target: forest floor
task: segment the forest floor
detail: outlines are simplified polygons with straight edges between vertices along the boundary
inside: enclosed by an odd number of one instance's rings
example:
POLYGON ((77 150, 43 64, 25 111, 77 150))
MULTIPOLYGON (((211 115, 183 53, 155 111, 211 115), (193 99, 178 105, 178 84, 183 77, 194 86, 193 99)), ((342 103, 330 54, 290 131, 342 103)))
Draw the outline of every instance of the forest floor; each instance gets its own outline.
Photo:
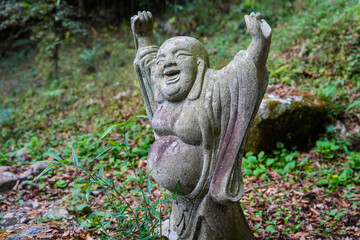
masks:
MULTIPOLYGON (((302 159, 308 159, 310 164, 304 165, 297 173, 288 173, 282 177, 277 171, 269 170, 266 178, 259 176, 246 177, 244 181, 245 187, 245 194, 241 201, 248 221, 256 236, 260 239, 272 238, 277 239, 358 239, 360 235, 360 214, 359 210, 360 192, 358 185, 338 186, 330 190, 327 186, 319 185, 319 179, 327 179, 335 177, 323 178, 319 172, 334 168, 335 164, 328 160, 324 161, 319 153, 310 151, 300 153, 296 160, 300 164, 302 159), (311 168, 317 174, 310 174, 305 168, 311 168)), ((12 190, 7 193, 0 194, 1 199, 0 212, 6 213, 12 210, 30 216, 28 224, 34 219, 38 222, 50 222, 51 226, 46 236, 52 239, 74 239, 75 235, 79 239, 89 239, 100 234, 100 231, 91 231, 74 223, 93 212, 104 208, 100 205, 104 202, 106 193, 93 190, 89 201, 85 201, 80 189, 74 187, 74 176, 82 175, 81 170, 71 168, 69 169, 59 169, 51 174, 45 175, 40 182, 33 183, 30 179, 22 183, 17 183, 12 190), (68 214, 62 219, 62 223, 55 223, 51 215, 44 217, 43 212, 52 205, 60 206, 68 210, 68 214), (28 205, 29 201, 38 203, 35 208, 28 205), (58 182, 64 182, 64 186, 59 186, 58 182)), ((108 179, 112 178, 121 183, 125 180, 125 176, 133 174, 131 169, 122 173, 124 177, 119 177, 113 169, 103 174, 108 179)), ((129 193, 126 197, 133 205, 138 204, 139 197, 129 193)), ((154 187, 151 197, 156 200, 160 198, 160 187, 154 187)), ((346 154, 336 156, 342 163, 346 163, 346 154)), ((141 160, 141 169, 146 172, 146 160, 141 160)), ((21 167, 13 166, 10 171, 18 173, 21 167)), ((10 234, 12 229, 5 232, 10 234)))

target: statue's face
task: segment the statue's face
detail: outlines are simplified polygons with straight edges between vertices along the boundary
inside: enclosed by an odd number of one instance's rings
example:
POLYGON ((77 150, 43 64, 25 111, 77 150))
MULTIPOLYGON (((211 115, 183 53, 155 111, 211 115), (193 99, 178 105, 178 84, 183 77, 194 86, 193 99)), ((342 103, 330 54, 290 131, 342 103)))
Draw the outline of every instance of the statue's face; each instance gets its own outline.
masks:
POLYGON ((155 79, 157 87, 164 98, 169 101, 176 102, 181 101, 187 97, 195 81, 197 74, 197 66, 196 48, 188 41, 180 37, 170 39, 163 44, 160 48, 157 55, 155 71, 155 79))

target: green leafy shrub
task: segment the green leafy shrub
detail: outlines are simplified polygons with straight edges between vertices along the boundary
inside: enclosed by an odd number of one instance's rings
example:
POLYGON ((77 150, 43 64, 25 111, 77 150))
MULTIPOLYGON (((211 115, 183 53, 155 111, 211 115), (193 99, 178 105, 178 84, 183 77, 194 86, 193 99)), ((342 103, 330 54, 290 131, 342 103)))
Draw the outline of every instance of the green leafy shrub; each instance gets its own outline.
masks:
POLYGON ((351 145, 349 138, 345 139, 333 138, 330 135, 329 138, 323 138, 317 141, 312 152, 318 154, 318 158, 317 162, 306 157, 300 158, 300 152, 294 150, 287 150, 282 143, 277 143, 278 150, 274 150, 272 154, 266 155, 262 151, 255 157, 252 152, 247 152, 243 158, 242 165, 245 177, 261 177, 266 179, 270 179, 269 172, 274 171, 286 181, 293 183, 293 179, 287 177, 289 173, 296 178, 318 178, 316 182, 319 186, 327 188, 328 192, 333 192, 340 186, 350 186, 360 184, 360 157, 359 153, 351 149, 351 145))
POLYGON ((299 151, 289 151, 285 149, 283 144, 279 142, 277 145, 280 150, 274 150, 272 155, 268 156, 262 151, 257 155, 259 156, 254 156, 252 152, 247 152, 243 158, 243 168, 245 175, 250 177, 255 175, 256 177, 261 176, 268 178, 267 172, 268 172, 270 168, 277 172, 286 179, 286 174, 293 172, 301 167, 307 163, 307 159, 304 159, 299 162, 299 151))
MULTIPOLYGON (((110 166, 104 164, 93 165, 91 170, 85 167, 84 159, 80 160, 74 148, 71 150, 72 159, 68 160, 64 159, 57 155, 52 153, 47 154, 54 160, 44 160, 51 164, 39 175, 33 181, 39 179, 45 174, 52 169, 56 167, 62 167, 81 169, 82 175, 76 178, 75 184, 81 186, 80 188, 74 187, 72 190, 72 200, 68 210, 74 212, 78 216, 77 221, 80 226, 87 227, 91 230, 100 230, 102 239, 112 239, 116 238, 129 239, 157 239, 161 238, 161 225, 164 220, 162 217, 167 211, 163 204, 168 204, 177 197, 176 189, 172 195, 163 192, 160 199, 153 199, 154 195, 152 192, 154 185, 149 177, 150 171, 146 173, 142 169, 137 167, 136 158, 128 140, 130 135, 128 130, 136 126, 131 117, 127 122, 114 124, 107 127, 100 137, 101 139, 107 136, 113 129, 118 128, 124 136, 118 141, 112 140, 108 141, 111 146, 101 151, 95 158, 98 160, 103 156, 112 152, 121 149, 121 163, 118 167, 124 166, 129 168, 132 172, 124 181, 120 183, 114 178, 105 176, 106 169, 110 166), (83 203, 81 199, 85 198, 88 202, 91 197, 91 191, 96 187, 101 192, 105 194, 105 202, 103 202, 100 209, 92 209, 87 203, 83 203), (133 199, 129 200, 129 195, 141 200, 134 205, 133 199)), ((68 187, 64 180, 60 180, 55 183, 55 187, 60 188, 68 187)), ((133 117, 143 117, 143 115, 137 115, 133 117)))

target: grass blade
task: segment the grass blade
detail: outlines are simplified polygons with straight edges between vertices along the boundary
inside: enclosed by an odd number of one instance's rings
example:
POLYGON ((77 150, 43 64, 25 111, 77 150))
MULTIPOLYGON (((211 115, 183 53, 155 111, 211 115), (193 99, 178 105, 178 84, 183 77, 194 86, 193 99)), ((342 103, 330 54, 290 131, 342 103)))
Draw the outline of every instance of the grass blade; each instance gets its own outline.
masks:
POLYGON ((49 156, 59 161, 64 160, 62 158, 57 155, 53 153, 49 153, 44 156, 49 156))
POLYGON ((94 158, 97 159, 101 156, 108 151, 114 147, 109 147, 107 148, 100 153, 94 158))
POLYGON ((75 166, 79 166, 79 164, 78 157, 74 148, 72 146, 72 153, 75 166))
POLYGON ((46 173, 53 168, 59 165, 57 164, 51 163, 53 164, 51 164, 42 171, 33 181, 33 182, 39 179, 40 178, 46 173))
POLYGON ((104 138, 116 125, 117 127, 117 124, 112 124, 114 125, 111 125, 108 127, 106 129, 102 135, 101 134, 100 140, 104 138))

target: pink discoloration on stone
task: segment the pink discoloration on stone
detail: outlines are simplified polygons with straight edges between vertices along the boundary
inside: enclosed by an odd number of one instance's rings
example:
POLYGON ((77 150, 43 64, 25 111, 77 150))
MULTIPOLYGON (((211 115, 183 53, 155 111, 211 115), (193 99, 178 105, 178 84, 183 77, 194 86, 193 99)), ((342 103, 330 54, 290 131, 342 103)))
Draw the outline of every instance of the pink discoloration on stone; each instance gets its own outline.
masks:
POLYGON ((188 145, 184 143, 176 136, 168 136, 160 138, 153 143, 148 155, 148 159, 149 169, 152 169, 152 177, 161 185, 171 191, 174 191, 179 180, 180 182, 179 194, 189 194, 195 187, 201 175, 203 158, 201 147, 188 145))
POLYGON ((202 142, 202 135, 198 120, 198 116, 196 107, 193 102, 190 101, 175 105, 169 104, 162 104, 159 108, 155 113, 152 121, 152 125, 156 134, 160 137, 165 136, 174 135, 180 138, 181 141, 187 144, 199 146, 202 142))

